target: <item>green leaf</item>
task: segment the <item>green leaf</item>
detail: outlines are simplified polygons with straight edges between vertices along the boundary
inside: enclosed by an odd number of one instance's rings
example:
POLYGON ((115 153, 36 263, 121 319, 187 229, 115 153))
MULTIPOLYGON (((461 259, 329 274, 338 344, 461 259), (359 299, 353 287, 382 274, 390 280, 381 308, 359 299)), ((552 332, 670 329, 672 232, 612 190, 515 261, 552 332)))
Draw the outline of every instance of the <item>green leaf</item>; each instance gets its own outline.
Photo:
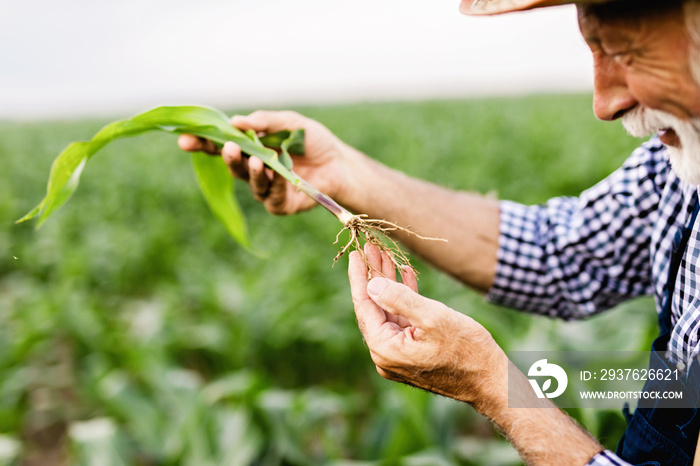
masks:
POLYGON ((259 138, 264 146, 279 150, 284 140, 288 139, 291 133, 292 132, 284 130, 278 132, 264 135, 259 138))
POLYGON ((296 129, 298 130, 291 131, 290 135, 286 138, 282 145, 283 150, 285 145, 289 154, 294 155, 304 155, 305 151, 305 129, 296 129))
MULTIPOLYGON (((265 147, 255 133, 246 134, 230 125, 228 117, 218 110, 199 106, 161 106, 128 119, 115 122, 104 127, 89 141, 72 143, 55 159, 50 172, 46 195, 39 204, 16 222, 23 222, 38 216, 37 228, 54 212, 67 202, 78 187, 80 177, 87 161, 108 143, 119 138, 133 136, 151 131, 162 131, 180 134, 187 133, 208 139, 219 145, 231 140, 239 145, 245 154, 257 156, 271 168, 293 183, 298 183, 299 179, 291 170, 291 160, 287 152, 288 148, 303 149, 303 133, 285 131, 281 134, 268 136, 270 140, 280 144, 286 156, 281 162, 275 150, 265 147)), ((232 192, 232 180, 225 165, 200 156, 194 156, 193 163, 203 194, 211 209, 234 238, 244 246, 250 247, 244 218, 232 192)))
POLYGON ((304 130, 295 130, 290 133, 288 137, 283 140, 280 146, 281 151, 280 158, 281 163, 291 171, 293 164, 290 154, 293 153, 303 153, 304 149, 304 130))
POLYGON ((251 140, 258 144, 262 145, 262 144, 257 134, 254 130, 247 130, 245 133, 251 140))
POLYGON ((215 157, 202 153, 195 153, 192 157, 192 162, 200 188, 210 208, 216 217, 223 223, 230 235, 236 239, 239 243, 247 248, 251 247, 247 232, 246 221, 233 193, 233 187, 234 179, 230 175, 221 157, 215 157))
POLYGON ((110 124, 104 128, 89 142, 78 142, 70 144, 55 160, 51 169, 46 195, 39 205, 17 222, 22 222, 30 219, 36 215, 40 215, 38 226, 54 211, 66 202, 77 188, 80 176, 87 160, 105 145, 112 140, 141 133, 147 130, 142 124, 124 121, 110 124))
POLYGON ((281 149, 284 142, 288 140, 291 140, 287 148, 290 155, 305 155, 305 133, 304 129, 297 129, 299 130, 289 131, 284 130, 276 133, 267 134, 260 137, 260 140, 264 146, 276 149, 281 149))

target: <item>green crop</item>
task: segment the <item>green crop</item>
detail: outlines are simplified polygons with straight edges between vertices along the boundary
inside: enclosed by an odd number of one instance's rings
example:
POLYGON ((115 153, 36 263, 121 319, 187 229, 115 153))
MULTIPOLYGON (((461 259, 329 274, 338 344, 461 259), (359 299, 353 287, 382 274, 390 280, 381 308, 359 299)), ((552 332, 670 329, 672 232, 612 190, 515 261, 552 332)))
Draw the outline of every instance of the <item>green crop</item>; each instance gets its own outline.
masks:
MULTIPOLYGON (((152 131, 162 131, 178 134, 187 133, 208 139, 220 146, 229 140, 237 143, 245 154, 257 156, 268 166, 311 196, 320 199, 326 208, 334 208, 337 216, 345 210, 314 189, 292 171, 292 160, 289 154, 304 155, 304 130, 285 131, 260 137, 251 131, 245 133, 230 125, 228 116, 218 110, 199 106, 161 106, 128 119, 114 122, 104 127, 89 141, 71 143, 53 162, 44 199, 33 209, 16 222, 23 222, 38 216, 38 226, 67 201, 77 189, 80 177, 88 160, 107 144, 117 139, 141 134, 152 131)), ((250 246, 245 220, 233 193, 233 179, 220 158, 197 153, 192 156, 193 167, 204 197, 212 211, 224 225, 233 238, 246 247, 250 246)))
MULTIPOLYGON (((190 134, 207 139, 220 146, 231 140, 240 146, 244 154, 260 158, 264 163, 337 217, 345 229, 350 230, 350 239, 337 255, 336 260, 351 247, 361 250, 360 240, 368 241, 391 253, 399 265, 408 264, 408 260, 393 240, 389 239, 389 246, 385 245, 385 233, 397 230, 408 231, 392 223, 382 220, 366 219, 364 215, 354 215, 294 173, 291 154, 304 155, 304 130, 284 131, 259 137, 254 131, 243 132, 232 126, 224 113, 212 108, 197 106, 161 106, 127 119, 111 123, 103 128, 89 141, 71 143, 55 158, 50 172, 46 195, 36 207, 16 222, 23 222, 38 216, 37 227, 41 225, 50 215, 67 202, 78 187, 80 177, 88 160, 107 144, 119 138, 134 136, 152 131, 162 131, 178 134, 190 134)), ((233 193, 233 180, 221 158, 195 152, 192 159, 195 172, 204 197, 212 211, 224 225, 231 236, 244 246, 250 249, 250 242, 244 217, 233 193)))

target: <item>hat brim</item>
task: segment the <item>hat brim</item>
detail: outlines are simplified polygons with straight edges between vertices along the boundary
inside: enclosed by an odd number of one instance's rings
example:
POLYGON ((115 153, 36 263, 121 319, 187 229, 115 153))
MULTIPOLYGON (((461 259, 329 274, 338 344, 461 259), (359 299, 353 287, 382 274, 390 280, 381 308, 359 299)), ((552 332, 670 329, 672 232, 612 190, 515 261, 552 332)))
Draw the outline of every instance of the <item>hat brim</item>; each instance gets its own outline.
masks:
POLYGON ((465 14, 474 16, 489 15, 493 15, 511 12, 527 10, 537 8, 561 5, 575 3, 604 3, 610 0, 514 0, 462 0, 460 7, 460 11, 465 14))

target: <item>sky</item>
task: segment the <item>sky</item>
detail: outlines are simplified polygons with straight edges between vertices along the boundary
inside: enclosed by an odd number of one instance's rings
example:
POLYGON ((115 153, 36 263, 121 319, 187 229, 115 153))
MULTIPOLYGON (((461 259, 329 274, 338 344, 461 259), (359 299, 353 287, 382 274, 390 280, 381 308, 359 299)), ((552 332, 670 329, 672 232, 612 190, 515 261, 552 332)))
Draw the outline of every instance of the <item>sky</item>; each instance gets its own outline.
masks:
POLYGON ((0 0, 0 119, 43 119, 106 115, 125 116, 162 104, 199 104, 227 108, 281 107, 303 104, 521 94, 536 92, 591 91, 591 56, 577 29, 575 7, 566 6, 488 18, 470 18, 458 13, 458 0, 198 0, 124 0, 108 2, 101 0, 0 0))

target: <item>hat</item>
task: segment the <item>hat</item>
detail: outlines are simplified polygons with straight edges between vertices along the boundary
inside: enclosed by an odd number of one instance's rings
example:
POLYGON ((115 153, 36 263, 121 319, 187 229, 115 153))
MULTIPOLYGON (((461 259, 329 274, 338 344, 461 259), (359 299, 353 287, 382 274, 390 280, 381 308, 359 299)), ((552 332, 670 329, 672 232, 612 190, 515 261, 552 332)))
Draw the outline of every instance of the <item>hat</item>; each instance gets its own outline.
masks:
POLYGON ((462 0, 460 7, 461 12, 468 15, 491 15, 509 12, 525 10, 536 8, 574 3, 603 3, 610 0, 462 0))

